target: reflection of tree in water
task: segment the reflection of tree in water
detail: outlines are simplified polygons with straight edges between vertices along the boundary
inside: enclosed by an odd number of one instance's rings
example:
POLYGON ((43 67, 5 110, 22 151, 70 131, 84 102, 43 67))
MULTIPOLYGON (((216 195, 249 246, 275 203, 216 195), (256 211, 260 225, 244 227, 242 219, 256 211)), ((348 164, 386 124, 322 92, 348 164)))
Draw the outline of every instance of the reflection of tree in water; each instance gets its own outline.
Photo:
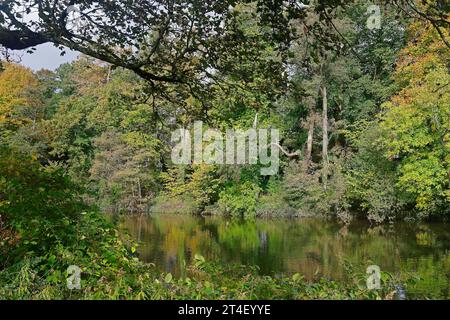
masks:
POLYGON ((266 250, 268 247, 268 233, 265 231, 260 231, 259 234, 259 244, 260 242, 259 249, 262 250, 266 250))
POLYGON ((178 260, 177 255, 169 254, 167 256, 167 262, 166 267, 167 265, 167 271, 172 273, 173 274, 177 274, 179 270, 178 269, 178 260))
POLYGON ((198 253, 204 256, 207 260, 219 262, 258 265, 261 273, 267 274, 282 273, 300 273, 309 281, 323 276, 334 279, 346 279, 345 266, 349 263, 354 266, 356 271, 363 273, 369 264, 378 264, 383 271, 396 273, 400 271, 417 271, 423 278, 414 288, 419 292, 430 292, 437 296, 448 293, 448 281, 450 273, 450 258, 448 252, 450 245, 450 236, 446 225, 403 225, 399 223, 393 226, 373 226, 355 221, 351 225, 344 227, 334 222, 315 219, 285 220, 263 220, 249 221, 231 220, 218 217, 198 217, 174 215, 167 215, 151 218, 127 218, 122 223, 135 239, 141 239, 140 258, 147 261, 156 263, 159 267, 177 276, 181 274, 184 267, 184 261, 189 264, 194 254, 198 253))

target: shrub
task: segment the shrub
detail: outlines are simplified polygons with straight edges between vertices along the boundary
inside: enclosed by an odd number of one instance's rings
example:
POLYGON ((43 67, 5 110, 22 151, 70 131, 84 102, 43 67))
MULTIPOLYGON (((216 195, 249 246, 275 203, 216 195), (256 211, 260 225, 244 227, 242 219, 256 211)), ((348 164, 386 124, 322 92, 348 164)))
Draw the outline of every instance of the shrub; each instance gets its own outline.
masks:
POLYGON ((258 185, 249 181, 245 181, 244 183, 240 184, 233 184, 228 187, 224 191, 220 192, 218 204, 221 211, 225 214, 233 216, 242 216, 246 218, 254 217, 256 213, 256 210, 259 194, 261 190, 258 185))
POLYGON ((61 168, 49 166, 43 167, 33 159, 5 148, 0 148, 0 214, 16 235, 17 240, 13 244, 1 242, 3 254, 0 258, 0 265, 20 260, 28 253, 32 252, 37 255, 46 253, 57 244, 70 245, 76 242, 77 224, 81 217, 83 211, 87 208, 82 202, 80 196, 80 189, 68 179, 61 168))
POLYGON ((305 168, 304 163, 291 163, 287 170, 284 185, 286 201, 294 208, 298 210, 300 215, 305 216, 322 216, 335 215, 348 222, 347 209, 345 198, 345 193, 346 187, 342 167, 342 160, 336 158, 334 162, 330 162, 328 166, 328 174, 326 187, 324 187, 322 170, 316 166, 305 168))

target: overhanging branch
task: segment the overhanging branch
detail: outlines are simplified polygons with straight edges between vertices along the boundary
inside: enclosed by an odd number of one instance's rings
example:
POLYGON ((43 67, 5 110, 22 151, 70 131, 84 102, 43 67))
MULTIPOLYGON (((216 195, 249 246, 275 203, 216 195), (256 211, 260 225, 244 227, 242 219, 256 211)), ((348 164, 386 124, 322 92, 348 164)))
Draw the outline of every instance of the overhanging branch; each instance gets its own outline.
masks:
POLYGON ((20 30, 10 30, 0 27, 0 44, 6 48, 14 50, 21 50, 36 46, 50 41, 43 35, 32 32, 20 30))

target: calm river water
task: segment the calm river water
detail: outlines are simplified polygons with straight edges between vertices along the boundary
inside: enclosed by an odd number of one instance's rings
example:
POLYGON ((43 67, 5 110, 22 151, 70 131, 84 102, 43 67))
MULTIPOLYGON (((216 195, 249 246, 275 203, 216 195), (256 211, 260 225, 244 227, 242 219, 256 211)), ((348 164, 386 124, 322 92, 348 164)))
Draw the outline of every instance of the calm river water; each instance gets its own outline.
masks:
POLYGON ((309 280, 313 280, 323 276, 337 280, 346 281, 346 268, 350 265, 356 266, 357 272, 364 272, 364 266, 375 264, 383 270, 394 274, 409 272, 418 274, 420 278, 408 291, 409 297, 425 293, 428 297, 450 299, 450 225, 442 223, 432 224, 400 223, 382 226, 372 226, 363 222, 356 222, 347 227, 334 222, 317 219, 264 219, 253 221, 239 221, 216 217, 199 217, 167 214, 150 217, 140 217, 136 216, 121 218, 121 225, 140 245, 138 252, 141 259, 155 264, 158 268, 178 276, 183 272, 184 260, 188 265, 195 254, 202 254, 206 259, 226 263, 234 263, 259 266, 261 273, 270 275, 299 273, 309 280))

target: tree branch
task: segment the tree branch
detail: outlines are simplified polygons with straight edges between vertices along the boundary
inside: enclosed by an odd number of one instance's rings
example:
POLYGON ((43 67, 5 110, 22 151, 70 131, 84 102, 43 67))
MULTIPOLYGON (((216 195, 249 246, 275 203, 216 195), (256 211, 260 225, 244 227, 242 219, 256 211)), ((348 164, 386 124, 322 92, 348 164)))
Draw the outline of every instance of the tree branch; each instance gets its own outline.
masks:
POLYGON ((10 30, 0 27, 0 45, 12 50, 21 50, 36 46, 45 43, 51 41, 43 35, 29 31, 25 30, 10 30))
POLYGON ((271 143, 270 146, 274 146, 276 147, 284 154, 288 157, 292 158, 293 157, 299 157, 301 155, 301 151, 300 150, 294 151, 296 152, 291 153, 287 151, 280 145, 276 143, 271 143))

